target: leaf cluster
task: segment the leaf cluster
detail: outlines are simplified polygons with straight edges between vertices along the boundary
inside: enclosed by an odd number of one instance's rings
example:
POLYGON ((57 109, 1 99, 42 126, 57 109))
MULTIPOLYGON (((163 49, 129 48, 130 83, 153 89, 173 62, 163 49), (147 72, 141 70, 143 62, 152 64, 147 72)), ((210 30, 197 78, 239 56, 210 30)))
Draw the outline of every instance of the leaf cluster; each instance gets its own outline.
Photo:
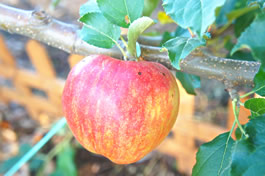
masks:
POLYGON ((191 174, 195 176, 206 175, 218 175, 235 176, 239 175, 250 176, 260 176, 265 174, 265 142, 264 138, 265 132, 264 128, 265 124, 265 114, 259 116, 252 116, 250 121, 244 126, 244 128, 248 135, 248 137, 246 137, 241 134, 237 134, 237 140, 233 140, 230 136, 229 133, 225 133, 218 136, 210 142, 202 145, 199 150, 196 157, 197 162, 193 169, 193 174, 191 174))
POLYGON ((81 38, 88 43, 98 47, 105 48, 111 48, 115 45, 120 49, 126 59, 127 55, 126 51, 124 51, 124 47, 119 44, 118 39, 121 38, 127 50, 132 57, 137 58, 141 56, 141 51, 137 42, 138 37, 149 27, 155 23, 150 17, 145 17, 139 18, 144 14, 150 14, 154 8, 158 1, 152 2, 144 2, 144 0, 136 0, 132 1, 128 0, 91 0, 86 3, 80 7, 80 17, 79 21, 83 23, 83 27, 80 33, 81 38), (128 45, 121 35, 121 28, 128 28, 128 45), (145 5, 146 7, 144 11, 145 5))

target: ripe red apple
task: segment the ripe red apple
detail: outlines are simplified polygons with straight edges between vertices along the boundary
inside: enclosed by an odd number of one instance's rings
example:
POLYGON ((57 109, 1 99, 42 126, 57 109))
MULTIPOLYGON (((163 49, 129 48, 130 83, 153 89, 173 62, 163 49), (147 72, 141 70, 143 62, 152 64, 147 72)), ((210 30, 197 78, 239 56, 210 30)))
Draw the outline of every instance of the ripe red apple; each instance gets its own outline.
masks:
POLYGON ((138 62, 134 61, 123 61, 102 55, 93 55, 87 57, 76 65, 69 74, 64 88, 62 99, 64 112, 69 126, 77 140, 89 151, 105 156, 115 163, 120 164, 128 164, 138 161, 160 144, 163 139, 168 135, 177 117, 179 106, 179 93, 177 84, 175 78, 167 68, 158 63, 142 61, 138 62))

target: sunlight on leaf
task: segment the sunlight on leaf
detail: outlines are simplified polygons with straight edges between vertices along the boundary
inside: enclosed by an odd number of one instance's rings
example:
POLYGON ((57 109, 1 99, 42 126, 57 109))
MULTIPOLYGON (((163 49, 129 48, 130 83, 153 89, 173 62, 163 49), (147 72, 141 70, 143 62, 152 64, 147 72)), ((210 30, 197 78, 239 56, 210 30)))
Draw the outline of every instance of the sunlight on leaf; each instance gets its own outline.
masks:
POLYGON ((179 64, 181 60, 188 56, 190 53, 192 51, 198 47, 204 45, 205 45, 205 40, 203 40, 196 38, 181 37, 177 37, 167 41, 167 42, 163 44, 163 47, 167 49, 169 54, 170 59, 173 66, 179 70, 180 68, 179 64))
POLYGON ((202 37, 204 33, 210 24, 211 25, 215 20, 215 9, 220 6, 222 6, 225 2, 225 0, 188 0, 190 1, 184 0, 163 0, 163 6, 167 14, 172 17, 172 19, 176 21, 178 25, 179 25, 184 28, 190 28, 195 32, 196 32, 199 37, 202 37))
POLYGON ((144 0, 97 0, 98 5, 103 14, 108 20, 112 22, 112 23, 125 28, 129 27, 131 23, 142 15, 142 13, 144 6, 144 0))

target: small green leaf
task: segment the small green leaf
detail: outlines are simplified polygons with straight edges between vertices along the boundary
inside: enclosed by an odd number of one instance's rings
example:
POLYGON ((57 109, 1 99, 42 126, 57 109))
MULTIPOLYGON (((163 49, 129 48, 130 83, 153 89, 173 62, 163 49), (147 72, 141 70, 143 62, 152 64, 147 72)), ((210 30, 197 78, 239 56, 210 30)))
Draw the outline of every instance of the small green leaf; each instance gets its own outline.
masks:
POLYGON ((252 117, 255 117, 265 114, 265 99, 261 98, 254 98, 247 100, 244 104, 245 108, 250 109, 252 114, 252 117))
POLYGON ((181 37, 177 37, 167 41, 164 45, 163 43, 163 47, 167 49, 169 54, 169 57, 173 66, 179 70, 180 68, 179 64, 181 60, 188 56, 190 53, 192 51, 198 47, 204 45, 205 45, 205 40, 200 39, 196 38, 181 37))
POLYGON ((117 41, 120 36, 120 28, 117 26, 109 22, 103 15, 98 8, 96 3, 94 2, 96 1, 89 1, 89 2, 82 6, 81 5, 80 11, 80 15, 84 15, 79 19, 83 24, 83 28, 82 28, 80 33, 79 34, 82 39, 88 43, 98 47, 105 48, 110 48, 117 43, 117 41))
POLYGON ((258 94, 261 96, 265 96, 265 71, 261 69, 260 69, 258 73, 255 76, 254 80, 255 86, 253 90, 258 94))
POLYGON ((144 0, 144 3, 143 16, 150 16, 154 10, 157 6, 159 2, 159 0, 144 0))
POLYGON ((227 14, 233 10, 234 10, 237 0, 226 0, 225 4, 221 7, 220 7, 218 15, 216 17, 216 24, 219 26, 225 25, 228 21, 227 16, 227 14))
POLYGON ((181 26, 181 27, 186 28, 190 27, 192 30, 196 32, 199 37, 202 37, 204 33, 210 24, 211 25, 215 20, 215 9, 220 6, 222 6, 225 2, 225 0, 188 0, 190 1, 184 0, 163 0, 163 6, 165 10, 166 13, 181 26))
POLYGON ((250 6, 258 4, 260 7, 260 8, 264 8, 265 4, 265 0, 248 0, 248 5, 250 5, 250 6))
POLYGON ((210 176, 225 175, 226 172, 227 174, 231 159, 231 150, 234 143, 233 139, 231 137, 229 140, 227 144, 226 143, 229 136, 229 133, 225 133, 218 136, 212 141, 208 143, 201 145, 198 152, 197 151, 196 159, 197 161, 192 171, 192 175, 195 176, 204 176, 208 175, 210 176))
POLYGON ((18 155, 14 157, 12 157, 8 159, 3 162, 0 163, 0 174, 4 174, 5 173, 14 165, 21 159, 22 155, 18 154, 20 155, 18 155))
POLYGON ((261 62, 262 64, 262 69, 264 69, 265 71, 265 47, 264 43, 265 35, 264 29, 265 23, 265 13, 262 13, 258 15, 252 23, 241 35, 237 43, 232 50, 231 53, 232 54, 239 50, 240 49, 244 48, 248 48, 251 49, 254 59, 261 62))
POLYGON ((30 170, 33 171, 37 171, 41 168, 44 163, 44 158, 46 158, 42 155, 35 155, 31 160, 29 163, 30 170))
POLYGON ((249 136, 248 138, 241 138, 240 140, 236 141, 234 147, 233 146, 232 160, 231 171, 231 175, 237 176, 238 175, 250 176, 257 175, 264 175, 265 153, 265 137, 264 139, 265 133, 264 127, 265 125, 265 116, 260 116, 251 120, 245 125, 245 129, 247 133, 249 136))
MULTIPOLYGON (((20 160, 27 152, 31 150, 32 146, 29 144, 28 144, 25 143, 20 145, 19 152, 16 156, 10 158, 1 163, 0 161, 0 174, 2 174, 6 172, 20 160)), ((34 171, 42 166, 43 162, 43 156, 42 158, 40 154, 36 154, 29 162, 30 170, 34 171)))
POLYGON ((243 15, 244 15, 252 11, 254 11, 258 8, 254 7, 246 7, 242 8, 236 9, 227 14, 227 17, 229 21, 232 21, 242 16, 243 15))
POLYGON ((176 72, 176 79, 177 77, 186 91, 188 93, 194 95, 196 95, 196 93, 194 89, 199 88, 200 86, 200 77, 193 75, 181 72, 176 72))
POLYGON ((152 25, 154 24, 154 22, 151 18, 147 17, 141 17, 133 22, 130 26, 128 30, 128 50, 132 56, 137 57, 136 43, 139 36, 148 28, 152 25))
POLYGON ((118 25, 119 26, 127 28, 131 23, 142 15, 142 13, 144 6, 144 0, 97 0, 98 5, 104 16, 110 21, 114 24, 118 25))
POLYGON ((191 37, 191 36, 188 30, 183 28, 179 26, 178 26, 176 30, 173 32, 165 32, 163 35, 162 40, 160 44, 161 47, 166 41, 167 41, 176 37, 191 37))
POLYGON ((58 154, 56 164, 56 171, 51 175, 55 176, 59 175, 66 176, 77 176, 77 169, 75 165, 74 158, 75 154, 75 150, 72 148, 71 144, 68 143, 68 144, 64 146, 63 150, 58 154))
POLYGON ((258 9, 254 10, 253 10, 241 16, 236 19, 234 24, 235 36, 238 38, 245 29, 252 23, 256 16, 258 11, 260 10, 258 9))
POLYGON ((79 10, 79 13, 80 17, 81 17, 88 13, 92 13, 95 12, 100 13, 100 11, 97 4, 96 0, 91 0, 81 6, 79 10))

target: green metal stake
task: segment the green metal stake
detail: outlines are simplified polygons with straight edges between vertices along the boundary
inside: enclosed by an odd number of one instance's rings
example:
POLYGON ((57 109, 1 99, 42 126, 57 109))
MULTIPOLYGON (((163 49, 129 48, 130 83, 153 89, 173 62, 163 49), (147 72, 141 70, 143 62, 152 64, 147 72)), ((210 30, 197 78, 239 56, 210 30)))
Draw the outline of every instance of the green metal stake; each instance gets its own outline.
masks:
POLYGON ((64 117, 57 122, 56 123, 51 129, 36 145, 32 147, 32 149, 25 154, 8 172, 6 172, 4 176, 11 176, 16 173, 19 169, 39 151, 54 135, 61 129, 66 125, 66 120, 64 117))

